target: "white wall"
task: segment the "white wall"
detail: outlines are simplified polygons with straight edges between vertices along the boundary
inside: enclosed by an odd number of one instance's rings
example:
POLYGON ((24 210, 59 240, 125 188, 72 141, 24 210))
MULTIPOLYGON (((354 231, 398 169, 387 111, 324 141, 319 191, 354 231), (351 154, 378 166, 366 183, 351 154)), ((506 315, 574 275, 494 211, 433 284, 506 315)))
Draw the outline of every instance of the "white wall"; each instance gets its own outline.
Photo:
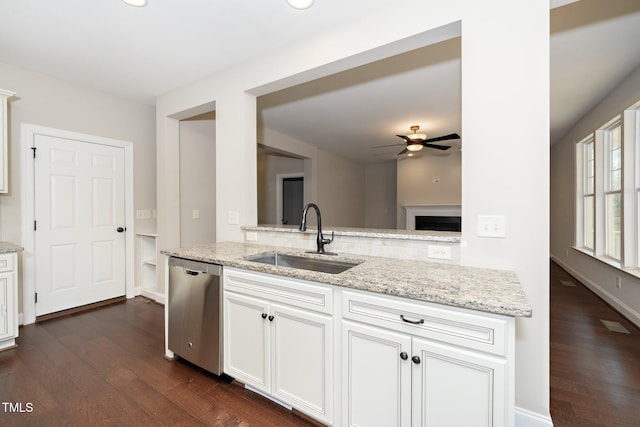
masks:
POLYGON ((281 224, 281 219, 277 217, 276 195, 277 191, 276 179, 278 174, 287 174, 298 173, 304 176, 304 160, 295 158, 270 154, 259 154, 257 159, 258 179, 258 224, 281 224))
MULTIPOLYGON (((132 142, 134 146, 134 208, 154 210, 156 206, 155 151, 155 106, 146 105, 105 94, 92 89, 75 85, 11 65, 0 63, 0 87, 17 93, 17 98, 11 98, 9 112, 10 192, 0 196, 0 239, 22 245, 22 208, 21 185, 23 153, 21 149, 21 124, 26 123, 132 142)), ((135 221, 135 232, 155 232, 155 218, 135 221)), ((20 311, 22 311, 22 289, 20 289, 20 311)))
POLYGON ((516 272, 533 307, 533 318, 517 320, 516 365, 516 405, 549 420, 549 295, 548 288, 549 222, 549 3, 526 0, 499 0, 492 2, 479 2, 475 0, 397 0, 383 8, 366 10, 358 19, 293 44, 159 97, 157 103, 158 169, 164 172, 158 176, 158 212, 159 246, 165 248, 180 244, 174 229, 179 220, 179 207, 175 203, 179 190, 174 183, 178 172, 176 163, 177 127, 175 121, 187 111, 215 101, 217 111, 216 150, 218 240, 243 241, 242 225, 256 225, 256 96, 399 53, 447 38, 462 35, 462 133, 465 139, 462 180, 463 232, 462 263, 466 265, 511 269, 516 272), (474 224, 481 213, 505 215, 507 235, 504 239, 478 238, 474 224), (228 212, 240 212, 240 224, 228 224, 228 212))
POLYGON ((551 251, 552 257, 570 272, 629 318, 640 327, 640 279, 573 249, 575 227, 575 198, 574 194, 575 164, 574 158, 575 144, 635 103, 640 101, 640 66, 604 99, 588 113, 559 141, 553 145, 551 153, 551 251), (616 286, 616 277, 622 277, 622 286, 619 290, 616 286))
POLYGON ((330 226, 357 227, 364 227, 365 192, 364 167, 356 162, 334 155, 323 150, 318 150, 318 165, 319 169, 318 178, 318 204, 321 208, 323 225, 330 226))
POLYGON ((402 159, 398 161, 397 194, 397 228, 406 229, 406 211, 403 205, 419 205, 423 204, 436 205, 460 205, 462 201, 462 176, 461 151, 455 148, 443 152, 427 149, 420 150, 420 157, 402 159), (434 176, 439 178, 438 183, 434 183, 434 176))
MULTIPOLYGON (((276 189, 275 180, 277 174, 300 173, 305 175, 305 187, 317 187, 317 197, 311 198, 305 190, 305 202, 314 202, 320 206, 325 225, 349 227, 396 228, 396 162, 379 163, 365 166, 316 148, 307 143, 286 137, 288 153, 301 156, 305 153, 313 157, 308 159, 297 159, 283 156, 258 154, 257 160, 258 180, 258 224, 279 224, 276 214, 276 189), (305 173, 305 163, 317 165, 316 183, 309 183, 313 178, 305 173)), ((278 144, 283 135, 273 131, 265 130, 268 137, 263 139, 262 143, 282 151, 284 147, 282 143, 278 144), (271 141, 275 136, 278 141, 271 141)), ((313 214, 308 218, 310 226, 315 224, 315 218, 313 214)))
POLYGON ((200 119, 192 119, 180 121, 180 194, 181 216, 180 230, 181 246, 188 246, 215 241, 215 207, 216 203, 215 190, 215 119, 200 116, 200 119), (194 210, 198 211, 199 218, 194 218, 194 210))
POLYGON ((396 211, 397 189, 397 166, 396 161, 371 164, 365 167, 365 212, 364 227, 369 228, 373 228, 392 229, 396 228, 396 211))

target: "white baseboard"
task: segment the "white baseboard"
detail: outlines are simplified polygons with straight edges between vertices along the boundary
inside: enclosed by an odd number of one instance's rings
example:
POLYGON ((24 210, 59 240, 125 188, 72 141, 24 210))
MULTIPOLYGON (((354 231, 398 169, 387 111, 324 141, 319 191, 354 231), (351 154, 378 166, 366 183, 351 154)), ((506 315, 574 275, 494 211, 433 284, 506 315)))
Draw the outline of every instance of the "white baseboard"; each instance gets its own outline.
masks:
POLYGON ((144 288, 140 290, 140 295, 153 300, 158 303, 164 305, 165 303, 165 295, 162 293, 158 292, 154 290, 144 289, 144 288))
POLYGON ((553 422, 550 415, 544 416, 521 408, 515 407, 515 427, 553 427, 553 422))
POLYGON ((560 259, 552 255, 550 258, 577 279, 584 285, 622 314, 626 318, 640 328, 640 314, 635 310, 602 288, 594 282, 566 264, 560 259))

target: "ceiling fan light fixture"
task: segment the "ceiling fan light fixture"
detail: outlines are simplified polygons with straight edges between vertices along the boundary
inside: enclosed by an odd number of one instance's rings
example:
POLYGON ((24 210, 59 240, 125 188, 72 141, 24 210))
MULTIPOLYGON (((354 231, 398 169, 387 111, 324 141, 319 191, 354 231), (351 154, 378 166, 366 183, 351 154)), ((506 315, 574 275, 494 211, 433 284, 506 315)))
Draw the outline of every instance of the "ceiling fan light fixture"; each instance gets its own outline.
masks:
MULTIPOLYGON (((408 139, 421 141, 427 138, 427 135, 423 133, 417 133, 417 131, 421 128, 417 125, 414 125, 410 127, 410 128, 413 133, 411 134, 406 135, 408 139)), ((415 149, 417 150, 413 150, 413 151, 417 151, 420 149, 415 149)))
POLYGON ((410 144, 406 147, 408 151, 414 152, 422 150, 423 146, 422 144, 418 143, 412 143, 414 144, 410 144))
POLYGON ((314 0, 286 0, 289 5, 293 8, 300 10, 308 9, 309 8, 314 4, 314 0))
POLYGON ((148 0, 121 0, 128 5, 136 7, 143 7, 147 5, 148 4, 148 0))

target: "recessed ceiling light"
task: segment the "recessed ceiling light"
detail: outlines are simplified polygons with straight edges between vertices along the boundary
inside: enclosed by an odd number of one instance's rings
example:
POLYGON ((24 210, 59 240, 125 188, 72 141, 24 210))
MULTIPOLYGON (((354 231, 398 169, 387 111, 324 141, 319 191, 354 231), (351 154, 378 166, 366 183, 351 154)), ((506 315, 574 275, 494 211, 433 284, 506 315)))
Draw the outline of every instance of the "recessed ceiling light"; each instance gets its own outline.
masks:
POLYGON ((147 5, 148 1, 146 0, 121 0, 125 3, 132 6, 139 7, 143 7, 147 5))
POLYGON ((296 9, 300 9, 301 10, 310 8, 314 3, 314 0, 287 0, 287 3, 292 7, 296 9))

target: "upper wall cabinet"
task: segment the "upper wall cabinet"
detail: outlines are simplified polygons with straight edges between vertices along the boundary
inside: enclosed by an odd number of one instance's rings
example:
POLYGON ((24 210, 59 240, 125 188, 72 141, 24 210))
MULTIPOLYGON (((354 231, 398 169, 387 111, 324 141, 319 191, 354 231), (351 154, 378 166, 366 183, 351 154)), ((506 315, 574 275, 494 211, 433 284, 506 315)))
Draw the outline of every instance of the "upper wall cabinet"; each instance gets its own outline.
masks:
POLYGON ((7 119, 8 111, 8 106, 7 99, 16 93, 4 89, 0 89, 0 193, 8 193, 8 123, 7 119))

